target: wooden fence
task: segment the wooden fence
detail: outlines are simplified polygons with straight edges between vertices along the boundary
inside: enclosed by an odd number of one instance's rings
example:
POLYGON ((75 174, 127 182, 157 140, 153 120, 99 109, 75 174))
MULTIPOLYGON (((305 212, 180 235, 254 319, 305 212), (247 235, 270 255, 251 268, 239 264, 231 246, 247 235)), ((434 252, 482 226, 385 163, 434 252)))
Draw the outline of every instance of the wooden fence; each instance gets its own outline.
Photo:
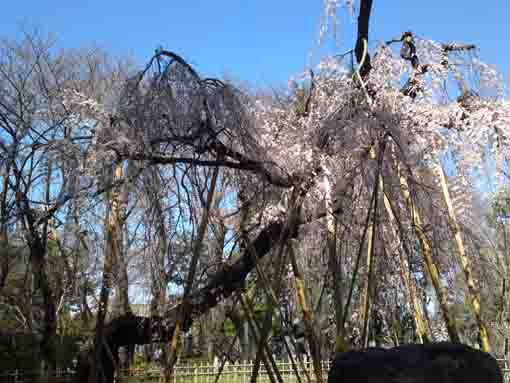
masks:
MULTIPOLYGON (((174 383, 214 383, 220 371, 220 365, 204 361, 205 362, 180 363, 175 366, 173 380, 174 383)), ((253 368, 253 361, 232 364, 228 362, 224 365, 218 380, 219 383, 249 383, 253 368)), ((157 382, 161 380, 163 373, 162 368, 132 368, 128 370, 121 370, 117 382, 157 382)), ((27 383, 34 382, 38 375, 38 371, 29 371, 16 370, 7 372, 0 372, 0 383, 27 383)), ((278 361, 277 366, 280 373, 286 383, 299 383, 291 362, 278 361)), ((305 370, 313 380, 313 367, 311 361, 304 361, 302 369, 297 362, 297 369, 302 383, 306 383, 305 374, 305 370)), ((72 381, 74 375, 74 371, 68 371, 57 370, 53 381, 63 383, 72 381)), ((264 366, 261 362, 259 371, 258 382, 263 383, 270 383, 270 379, 264 366)), ((330 366, 330 361, 322 361, 322 368, 325 378, 330 366)))
MULTIPOLYGON (((195 363, 191 364, 180 364, 176 366, 173 378, 173 383, 214 383, 220 371, 220 365, 215 365, 208 363, 195 363)), ((253 361, 231 364, 229 363, 225 364, 218 379, 218 383, 249 383, 253 369, 253 361)), ((286 383, 299 383, 295 370, 290 362, 277 361, 277 366, 279 372, 286 383)), ((147 379, 159 379, 162 373, 160 369, 153 369, 149 370, 139 369, 132 369, 122 374, 125 376, 138 377, 142 380, 147 379)), ((311 361, 305 361, 303 364, 304 369, 297 363, 297 369, 302 383, 306 383, 305 374, 305 370, 314 381, 313 365, 311 361)), ((264 366, 261 362, 257 382, 265 383, 269 383, 270 379, 264 366)), ((322 361, 322 366, 323 376, 326 377, 330 366, 330 361, 322 361)))
MULTIPOLYGON (((175 372, 173 378, 173 383, 215 383, 220 366, 209 362, 181 363, 175 366, 175 372)), ((250 383, 253 366, 253 361, 234 364, 228 363, 224 365, 218 383, 250 383)), ((158 368, 134 368, 120 371, 117 383, 125 383, 158 382, 162 381, 162 370, 158 368)), ((38 376, 37 372, 30 372, 18 370, 7 372, 0 372, 0 383, 28 383, 35 382, 38 376)), ((285 383, 299 383, 291 362, 277 361, 278 369, 285 383)), ((61 383, 72 382, 75 372, 68 370, 57 370, 54 382, 61 383)), ((510 383, 510 360, 498 359, 503 371, 505 383, 510 383)), ((264 383, 270 383, 269 378, 263 364, 261 364, 257 382, 264 383)), ((305 361, 304 366, 313 382, 314 380, 313 368, 311 361, 305 361)), ((323 375, 326 379, 330 366, 330 361, 322 361, 323 375)), ((305 371, 297 365, 302 383, 306 383, 305 371)))
MULTIPOLYGON (((28 383, 37 382, 39 378, 39 371, 14 370, 12 371, 0 371, 0 383, 28 383)), ((71 370, 57 370, 51 381, 54 383, 65 383, 72 382, 75 372, 71 370)))

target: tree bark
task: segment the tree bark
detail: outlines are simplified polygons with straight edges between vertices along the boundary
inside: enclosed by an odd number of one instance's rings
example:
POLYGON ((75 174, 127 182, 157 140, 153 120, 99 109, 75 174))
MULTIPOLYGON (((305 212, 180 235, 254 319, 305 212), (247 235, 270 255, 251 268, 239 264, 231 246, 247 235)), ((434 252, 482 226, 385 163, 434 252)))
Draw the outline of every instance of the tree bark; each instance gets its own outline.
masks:
MULTIPOLYGON (((275 220, 267 225, 247 247, 240 257, 231 265, 225 264, 210 279, 204 286, 188 296, 184 308, 182 303, 166 311, 163 317, 143 318, 132 315, 127 315, 114 319, 103 331, 105 343, 115 358, 118 353, 118 347, 130 344, 147 344, 159 341, 167 341, 172 338, 177 321, 177 312, 182 309, 184 313, 184 319, 181 323, 184 331, 189 329, 194 319, 213 308, 220 302, 229 297, 243 286, 248 275, 254 268, 256 262, 268 254, 276 243, 297 237, 298 233, 298 225, 306 221, 298 214, 289 216, 286 221, 275 220)), ((84 354, 81 359, 78 377, 80 382, 87 383, 91 370, 91 358, 84 354)), ((306 184, 297 190, 298 198, 296 205, 297 212, 308 188, 312 184, 313 178, 306 184)), ((114 368, 113 361, 107 356, 106 351, 102 355, 103 366, 109 364, 112 372, 114 368)), ((113 383, 113 373, 109 378, 106 383, 113 383)))
POLYGON ((34 280, 34 290, 41 290, 43 306, 43 324, 41 346, 42 365, 41 366, 41 378, 46 378, 56 370, 56 365, 55 342, 57 327, 56 304, 54 294, 46 270, 46 260, 47 252, 46 243, 37 229, 31 207, 30 206, 27 195, 18 190, 16 193, 16 200, 17 208, 20 213, 27 242, 29 249, 29 258, 34 280))
MULTIPOLYGON (((132 311, 129 302, 129 293, 128 295, 129 283, 127 269, 126 250, 123 244, 123 236, 125 216, 127 211, 128 188, 129 184, 125 183, 112 193, 110 202, 112 218, 112 238, 113 242, 109 245, 114 250, 113 257, 114 267, 116 299, 112 308, 113 315, 125 315, 132 311)), ((123 179, 123 163, 119 161, 114 164, 114 173, 113 182, 116 183, 123 179)))
MULTIPOLYGON (((90 376, 93 381, 98 382, 110 383, 113 379, 114 372, 115 368, 118 364, 118 350, 112 350, 109 344, 104 345, 104 324, 108 312, 109 296, 113 286, 113 272, 114 266, 117 262, 120 250, 119 225, 119 200, 120 194, 119 185, 110 191, 107 195, 109 206, 105 219, 105 231, 106 237, 102 284, 97 315, 94 344, 95 355, 90 376), (114 360, 110 360, 111 356, 108 354, 113 354, 114 360)), ((118 179, 122 177, 122 163, 115 163, 114 179, 118 179)), ((130 312, 128 312, 122 317, 129 317, 130 312)))
POLYGON ((32 270, 34 277, 35 287, 40 289, 42 294, 44 309, 43 329, 42 333, 41 348, 43 359, 46 363, 42 372, 43 375, 51 375, 56 369, 56 356, 55 341, 57 329, 56 302, 45 268, 45 259, 46 251, 40 238, 34 237, 29 245, 32 270))
POLYGON ((371 64, 370 56, 367 52, 363 58, 365 40, 368 47, 369 35, 369 24, 371 12, 372 4, 373 0, 360 0, 360 10, 358 18, 358 25, 357 38, 355 48, 355 53, 358 64, 363 64, 359 69, 360 74, 363 80, 367 77, 372 67, 371 64))

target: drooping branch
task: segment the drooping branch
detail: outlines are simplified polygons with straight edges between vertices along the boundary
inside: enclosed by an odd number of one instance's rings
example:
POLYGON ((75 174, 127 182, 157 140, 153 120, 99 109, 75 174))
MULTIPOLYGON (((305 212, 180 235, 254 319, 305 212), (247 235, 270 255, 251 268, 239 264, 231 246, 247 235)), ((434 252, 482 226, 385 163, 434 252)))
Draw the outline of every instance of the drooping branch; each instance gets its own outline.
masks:
POLYGON ((163 73, 175 62, 182 67, 195 79, 200 80, 200 77, 191 65, 190 65, 179 55, 173 52, 158 48, 153 56, 144 70, 139 73, 135 78, 137 82, 141 81, 141 80, 150 69, 154 62, 154 61, 158 61, 158 66, 161 66, 159 61, 163 58, 167 58, 169 61, 166 67, 163 71, 159 70, 163 73))
MULTIPOLYGON (((118 113, 118 119, 130 134, 134 134, 139 141, 137 146, 127 146, 113 140, 109 143, 108 148, 121 158, 143 161, 148 161, 152 164, 183 164, 191 166, 220 166, 255 173, 272 185, 285 188, 293 187, 301 181, 300 177, 290 174, 264 156, 253 134, 251 117, 246 109, 242 92, 219 80, 201 77, 183 58, 171 52, 159 49, 143 71, 125 85, 121 106, 118 113), (150 108, 150 114, 140 111, 150 108)), ((314 86, 312 73, 311 93, 314 86)))

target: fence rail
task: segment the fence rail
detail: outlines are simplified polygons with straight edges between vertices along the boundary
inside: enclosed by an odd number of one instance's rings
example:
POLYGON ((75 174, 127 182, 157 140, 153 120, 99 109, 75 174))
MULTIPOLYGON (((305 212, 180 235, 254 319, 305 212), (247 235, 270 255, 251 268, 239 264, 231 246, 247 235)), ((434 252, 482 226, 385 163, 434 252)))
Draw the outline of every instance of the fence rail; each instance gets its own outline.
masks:
MULTIPOLYGON (((173 383, 214 383, 219 372, 220 366, 209 362, 181 363, 175 366, 173 379, 173 383)), ((218 383, 249 383, 253 368, 253 361, 239 363, 226 363, 223 368, 218 383)), ((121 370, 117 379, 117 383, 126 382, 131 383, 148 382, 159 382, 163 372, 161 368, 132 368, 128 370, 121 370)), ((0 383, 30 383, 37 380, 38 372, 34 371, 13 370, 0 372, 0 383)), ((283 361, 277 361, 277 367, 285 383, 298 383, 292 363, 283 361)), ((54 377, 53 381, 57 383, 72 382, 75 372, 71 370, 57 370, 54 377)), ((510 383, 510 359, 497 359, 501 366, 504 376, 504 381, 510 383)), ((267 372, 263 364, 260 364, 258 382, 265 383, 270 382, 267 372)), ((314 380, 312 361, 304 361, 304 367, 312 379, 314 380)), ((327 375, 331 362, 326 360, 321 362, 323 374, 327 375)), ((304 369, 297 364, 298 370, 302 383, 306 382, 304 369)))
MULTIPOLYGON (((14 370, 10 371, 4 371, 0 372, 0 383, 29 383, 36 382, 38 379, 40 374, 39 371, 33 370, 29 371, 25 370, 14 370)), ((75 372, 71 370, 64 370, 58 369, 53 376, 52 382, 57 383, 63 383, 70 382, 74 376, 75 372)))
MULTIPOLYGON (((173 383, 214 383, 220 370, 221 365, 208 362, 192 363, 184 363, 176 365, 174 369, 173 383)), ((226 363, 221 371, 221 374, 218 380, 219 383, 249 383, 253 368, 254 361, 239 363, 226 363)), ((120 370, 118 376, 117 382, 155 382, 159 381, 163 374, 162 368, 131 368, 127 370, 120 370)), ((38 376, 38 371, 31 371, 16 370, 0 372, 0 383, 27 383, 35 381, 38 376)), ((290 362, 278 361, 276 364, 281 375, 286 383, 299 383, 294 370, 290 362)), ((74 375, 74 371, 68 370, 57 370, 53 380, 56 382, 71 382, 74 375)), ((297 370, 304 383, 305 369, 313 379, 313 367, 311 361, 303 361, 303 368, 297 363, 297 370)), ((265 383, 270 382, 267 372, 262 362, 259 371, 258 382, 265 383)), ((322 371, 326 375, 330 367, 330 361, 322 361, 322 371)))
MULTIPOLYGON (((206 364, 176 365, 173 380, 174 383, 214 383, 220 371, 220 365, 206 364)), ((225 383, 249 383, 253 369, 253 361, 231 364, 225 364, 221 372, 218 382, 225 383)), ((293 383, 299 382, 296 376, 295 371, 291 363, 279 361, 277 364, 278 370, 286 382, 293 383)), ((130 376, 141 377, 160 377, 163 372, 159 369, 144 370, 142 369, 132 369, 126 373, 130 376)), ((304 361, 303 368, 297 365, 297 372, 304 383, 305 370, 313 379, 313 367, 311 361, 304 361)), ((268 374, 263 364, 261 363, 258 378, 258 382, 270 382, 268 374)), ((330 361, 323 361, 321 365, 323 373, 326 375, 330 367, 330 361)))

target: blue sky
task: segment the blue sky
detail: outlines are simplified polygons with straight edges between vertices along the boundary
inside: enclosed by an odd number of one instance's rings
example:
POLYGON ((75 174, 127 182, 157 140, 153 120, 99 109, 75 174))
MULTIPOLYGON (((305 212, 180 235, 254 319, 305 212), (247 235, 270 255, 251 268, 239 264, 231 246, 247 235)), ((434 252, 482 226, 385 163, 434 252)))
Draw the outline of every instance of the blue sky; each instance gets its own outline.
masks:
MULTIPOLYGON (((22 26, 38 27, 55 35, 60 46, 73 47, 96 45, 107 49, 117 55, 132 54, 141 64, 146 62, 156 47, 160 45, 181 55, 197 67, 202 74, 217 76, 226 72, 239 79, 261 86, 284 84, 290 76, 306 68, 311 53, 318 58, 317 39, 323 4, 323 0, 218 0, 214 1, 188 0, 152 0, 148 2, 108 0, 69 1, 57 0, 27 0, 23 1, 3 1, 0 37, 18 37, 22 26)), ((481 58, 486 62, 496 64, 507 80, 510 69, 510 55, 508 51, 508 20, 510 16, 510 0, 494 0, 483 2, 472 0, 385 1, 375 0, 371 27, 371 44, 397 36, 403 31, 411 30, 419 36, 446 42, 457 41, 477 44, 481 49, 481 58)), ((356 21, 343 16, 338 47, 329 40, 326 50, 340 52, 352 47, 356 21)))

